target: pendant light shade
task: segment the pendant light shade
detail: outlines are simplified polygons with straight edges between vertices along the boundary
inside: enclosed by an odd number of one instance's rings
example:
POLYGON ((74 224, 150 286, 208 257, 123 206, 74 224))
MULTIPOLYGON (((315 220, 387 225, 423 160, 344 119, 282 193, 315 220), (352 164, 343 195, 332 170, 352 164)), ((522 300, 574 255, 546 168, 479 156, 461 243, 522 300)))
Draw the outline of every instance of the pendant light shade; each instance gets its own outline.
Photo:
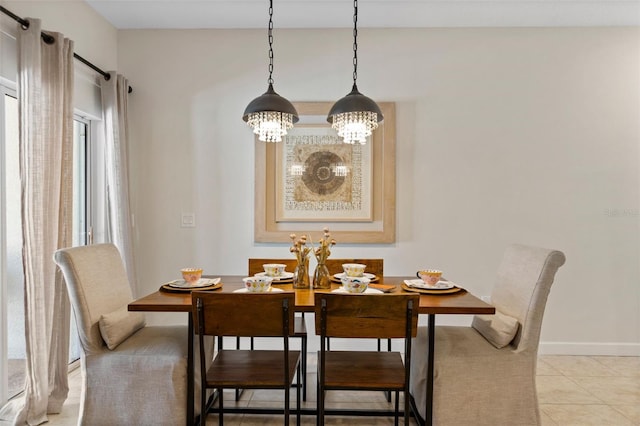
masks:
POLYGON ((360 93, 358 90, 356 82, 357 78, 357 0, 354 0, 354 31, 353 29, 354 42, 353 46, 354 52, 354 57, 353 62, 354 66, 352 91, 344 97, 337 101, 330 110, 328 115, 327 120, 342 138, 345 143, 353 144, 357 142, 361 144, 366 144, 366 138, 378 127, 378 123, 383 120, 383 115, 378 105, 370 98, 360 93))
POLYGON ((269 69, 268 88, 265 93, 251 101, 244 111, 243 119, 249 126, 253 128, 253 132, 257 135, 259 140, 269 142, 280 142, 287 133, 299 119, 297 112, 293 104, 286 99, 275 92, 273 88, 273 36, 272 32, 273 28, 273 0, 270 0, 269 13, 268 42, 269 40, 269 69))
POLYGON ((258 135, 259 140, 269 142, 280 142, 287 133, 299 119, 297 112, 292 103, 275 92, 272 83, 270 83, 266 92, 262 95, 252 100, 246 108, 243 115, 243 120, 249 124, 253 129, 254 133, 258 135))

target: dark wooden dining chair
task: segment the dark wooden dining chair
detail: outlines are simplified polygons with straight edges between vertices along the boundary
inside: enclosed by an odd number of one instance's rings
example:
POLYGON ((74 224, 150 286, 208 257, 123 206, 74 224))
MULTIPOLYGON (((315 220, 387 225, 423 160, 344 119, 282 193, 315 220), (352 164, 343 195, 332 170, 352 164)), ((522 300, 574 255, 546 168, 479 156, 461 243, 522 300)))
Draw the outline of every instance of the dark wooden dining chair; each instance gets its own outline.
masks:
POLYGON ((208 369, 204 366, 205 354, 200 349, 201 377, 202 389, 200 397, 201 412, 200 425, 205 426, 207 414, 207 398, 206 389, 217 389, 219 424, 223 425, 224 402, 223 397, 223 389, 284 389, 284 424, 289 425, 290 409, 290 389, 297 375, 296 400, 296 424, 300 424, 300 351, 289 350, 289 339, 293 334, 295 294, 290 292, 262 294, 258 293, 224 293, 192 292, 192 313, 194 320, 194 331, 197 335, 201 345, 205 336, 282 337, 283 350, 227 350, 219 348, 213 361, 208 369))
MULTIPOLYGON (((381 278, 384 276, 384 259, 371 258, 373 259, 327 259, 326 265, 331 275, 344 272, 342 265, 346 263, 354 263, 366 265, 365 272, 373 274, 381 278)), ((387 339, 387 351, 392 351, 392 344, 391 339, 387 339)), ((377 350, 380 352, 382 345, 381 339, 377 339, 377 350)), ((391 402, 391 394, 387 392, 387 400, 391 402)), ((327 344, 330 349, 330 340, 327 338, 327 344)))
MULTIPOLYGON (((307 348, 308 336, 304 313, 294 316, 294 332, 293 337, 300 338, 301 340, 301 349, 302 355, 301 364, 302 378, 301 376, 302 396, 303 401, 306 401, 307 395, 306 389, 307 385, 306 374, 307 376, 307 348)), ((254 258, 248 258, 248 276, 252 276, 257 273, 264 272, 263 265, 271 263, 283 264, 286 265, 285 271, 289 272, 293 272, 298 264, 296 258, 280 259, 254 258)), ((251 348, 253 349, 254 340, 251 339, 251 348)), ((239 341, 237 343, 239 346, 239 341)))
POLYGON ((400 294, 378 295, 315 293, 315 332, 321 337, 318 358, 318 392, 317 399, 318 425, 324 425, 325 397, 326 391, 333 390, 389 391, 395 393, 395 425, 399 422, 399 391, 404 392, 404 424, 409 425, 409 376, 411 365, 411 343, 417 329, 419 298, 419 294, 400 294), (380 351, 332 351, 327 349, 326 340, 329 337, 357 339, 368 338, 404 338, 404 353, 380 351))

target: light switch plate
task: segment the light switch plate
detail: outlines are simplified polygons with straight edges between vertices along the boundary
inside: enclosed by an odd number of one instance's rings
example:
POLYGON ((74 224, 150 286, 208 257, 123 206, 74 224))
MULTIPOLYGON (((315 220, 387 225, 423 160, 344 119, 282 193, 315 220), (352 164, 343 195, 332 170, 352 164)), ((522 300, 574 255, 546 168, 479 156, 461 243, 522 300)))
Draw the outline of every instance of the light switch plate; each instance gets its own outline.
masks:
POLYGON ((195 227, 195 214, 193 213, 182 213, 181 218, 181 227, 186 228, 195 227))

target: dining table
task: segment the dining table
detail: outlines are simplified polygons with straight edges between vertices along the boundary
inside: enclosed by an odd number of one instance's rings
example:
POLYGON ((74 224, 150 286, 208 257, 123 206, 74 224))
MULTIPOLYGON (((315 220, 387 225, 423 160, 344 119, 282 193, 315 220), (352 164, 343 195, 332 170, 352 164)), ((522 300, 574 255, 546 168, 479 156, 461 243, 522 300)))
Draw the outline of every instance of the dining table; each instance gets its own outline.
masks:
MULTIPOLYGON (((419 315, 426 315, 428 326, 428 339, 426 397, 426 404, 424 424, 431 426, 433 422, 433 377, 434 371, 435 319, 436 315, 460 315, 495 314, 495 308, 474 295, 466 289, 462 289, 454 293, 420 294, 419 315)), ((165 291, 166 287, 162 286, 157 290, 132 302, 128 306, 128 311, 151 312, 183 312, 188 314, 188 344, 187 381, 187 425, 192 426, 195 420, 194 405, 194 344, 193 322, 191 314, 192 306, 191 293, 187 291, 174 292, 170 291, 165 291)), ((333 282, 331 289, 317 289, 311 288, 297 289, 291 283, 274 285, 282 290, 295 292, 295 312, 314 312, 314 292, 329 292, 337 289, 342 285, 333 282)), ((376 283, 380 288, 384 287, 394 293, 403 292, 409 292, 402 287, 405 280, 415 279, 415 276, 383 276, 376 283)), ((244 288, 243 275, 218 276, 222 286, 212 291, 219 292, 232 292, 244 288)))

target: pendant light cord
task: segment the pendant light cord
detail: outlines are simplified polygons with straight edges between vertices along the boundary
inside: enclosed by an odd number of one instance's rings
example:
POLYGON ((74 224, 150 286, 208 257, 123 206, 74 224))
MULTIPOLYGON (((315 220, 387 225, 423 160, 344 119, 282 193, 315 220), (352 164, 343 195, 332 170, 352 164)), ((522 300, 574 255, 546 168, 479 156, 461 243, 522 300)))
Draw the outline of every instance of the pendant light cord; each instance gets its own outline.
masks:
POLYGON ((273 18, 272 20, 273 12, 273 0, 270 0, 269 9, 269 16, 268 33, 269 55, 269 75, 268 84, 271 85, 273 84, 273 80, 272 76, 273 72, 273 62, 274 58, 273 49, 273 18))
POLYGON ((358 31, 357 30, 358 1, 354 0, 354 15, 353 20, 354 24, 353 35, 354 39, 353 48, 354 53, 353 62, 354 67, 353 76, 354 87, 356 86, 357 74, 357 36, 358 31))

